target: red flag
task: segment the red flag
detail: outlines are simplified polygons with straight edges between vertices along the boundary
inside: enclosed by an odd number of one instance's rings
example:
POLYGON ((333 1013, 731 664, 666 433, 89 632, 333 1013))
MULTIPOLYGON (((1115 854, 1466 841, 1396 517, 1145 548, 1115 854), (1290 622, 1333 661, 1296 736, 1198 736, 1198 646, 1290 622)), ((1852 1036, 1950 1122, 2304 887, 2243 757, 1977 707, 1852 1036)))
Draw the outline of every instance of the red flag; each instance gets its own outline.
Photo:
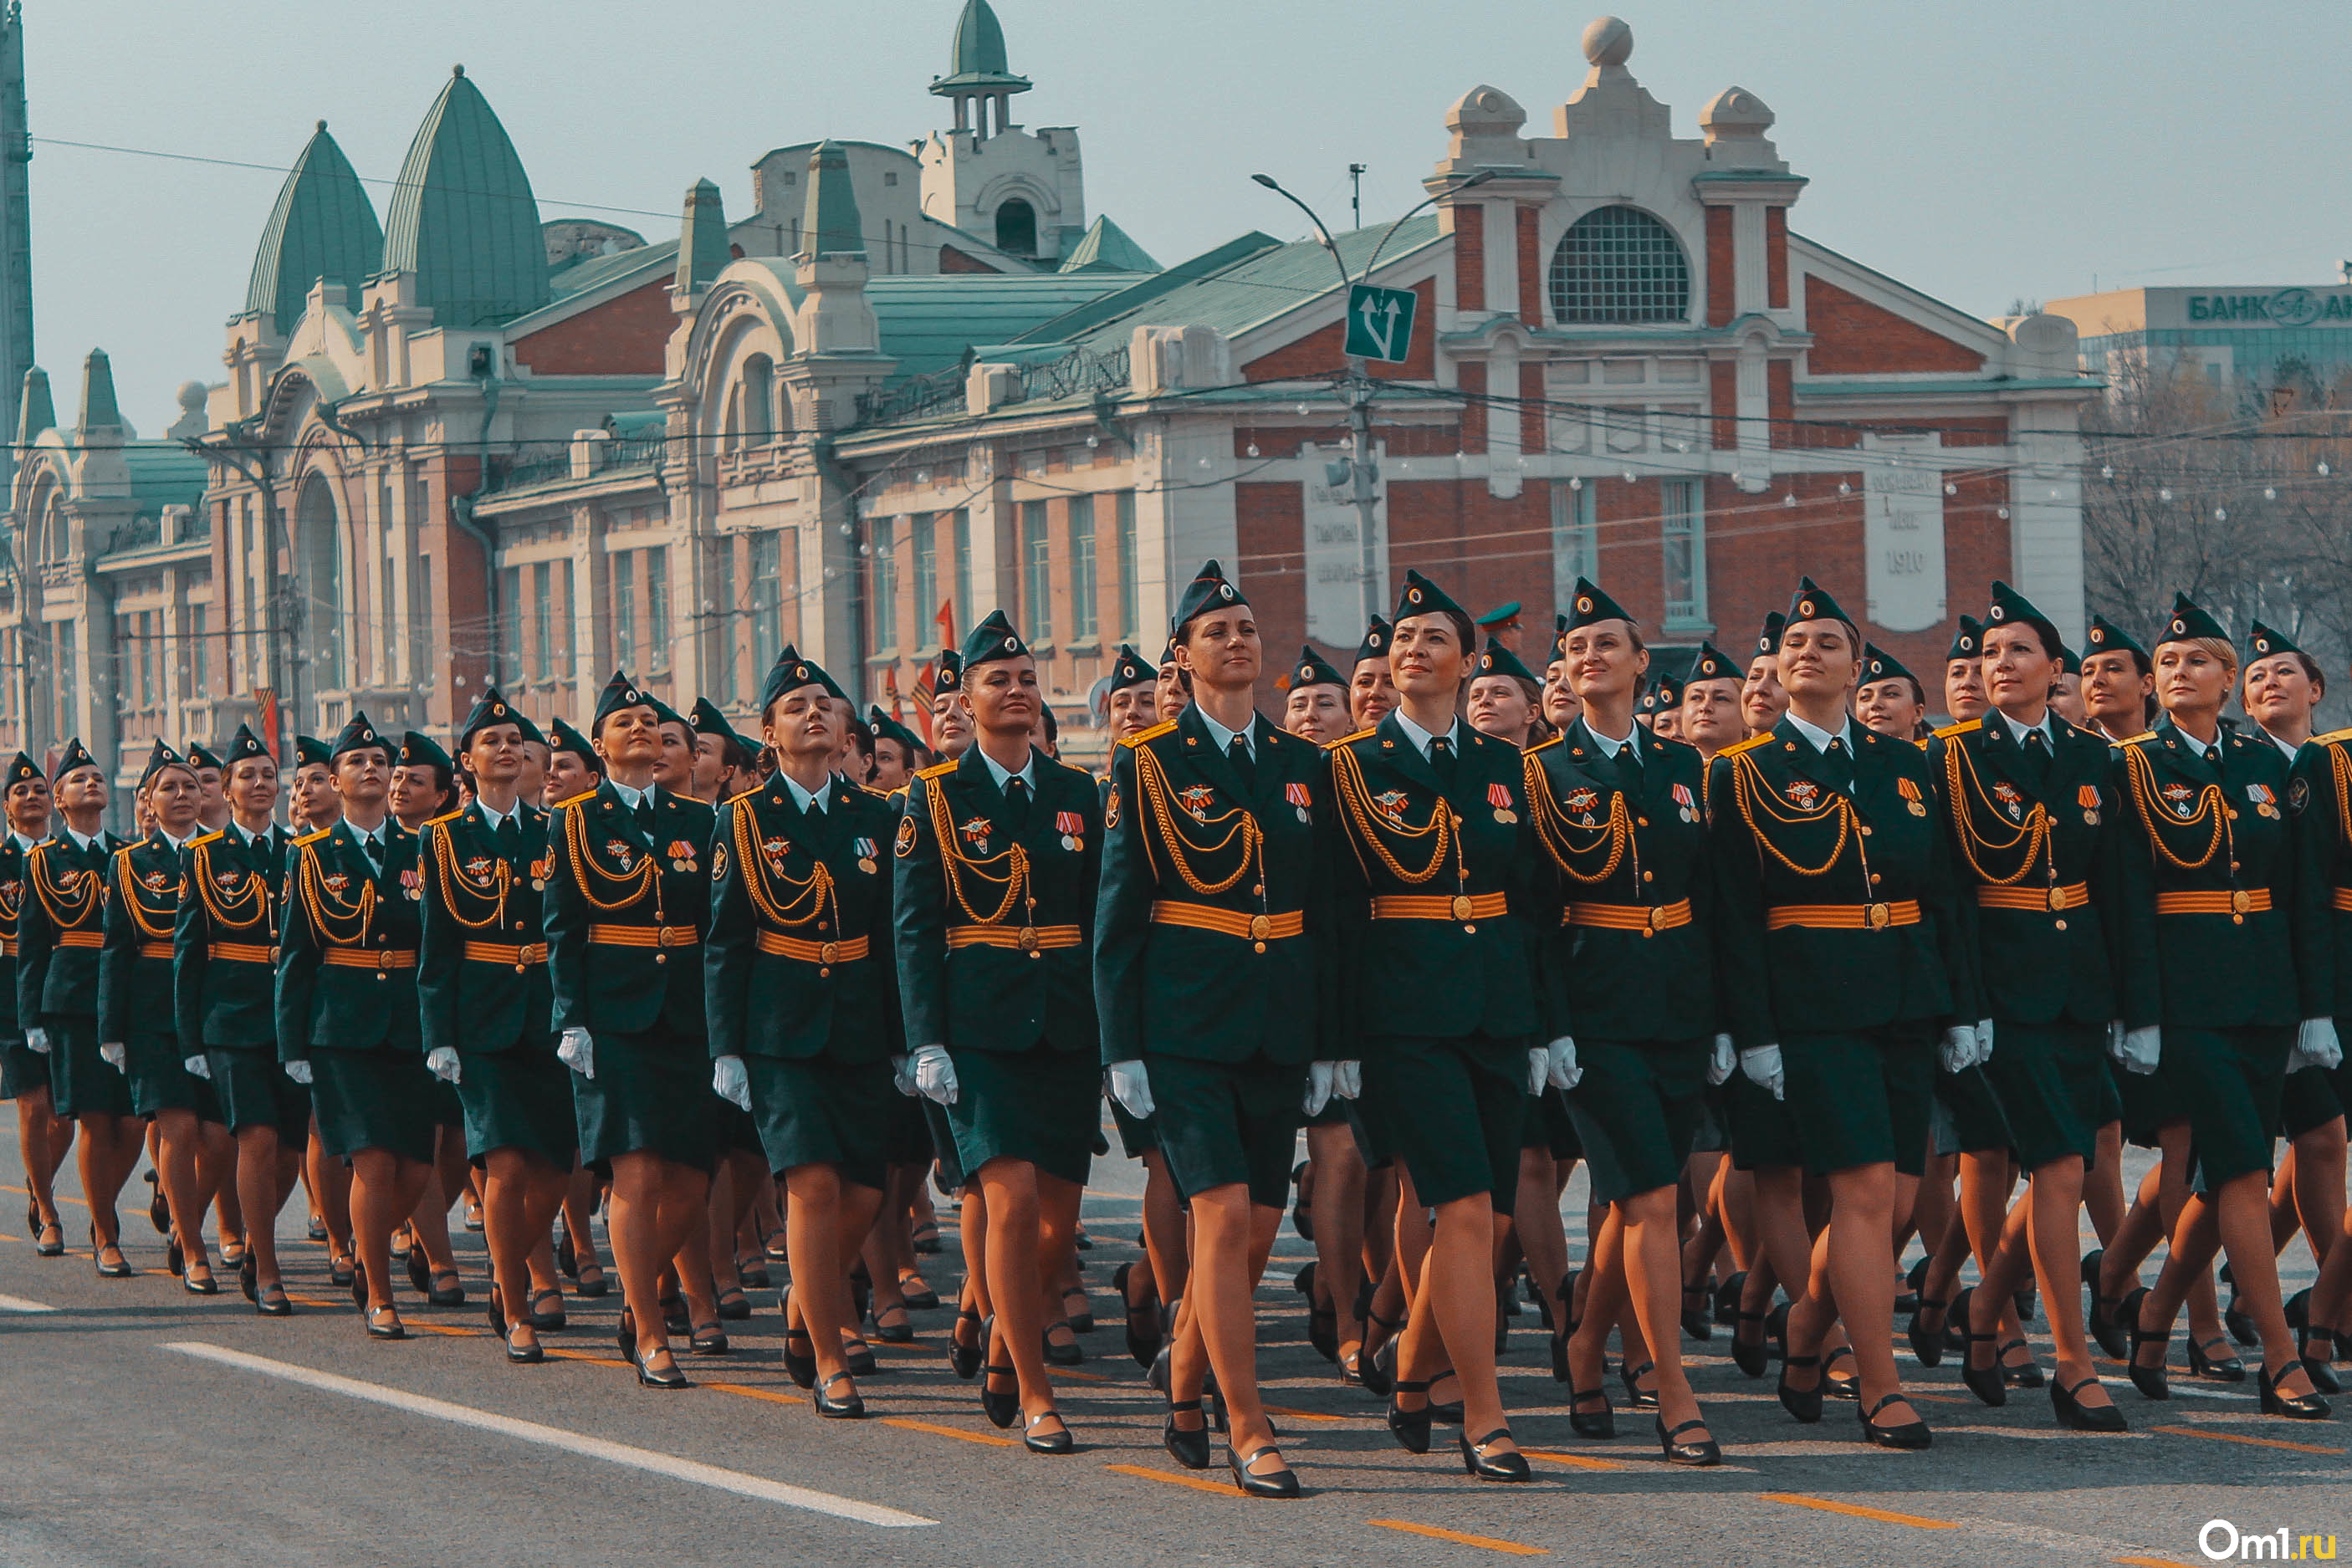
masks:
POLYGON ((916 700, 916 717, 927 750, 933 746, 932 714, 935 692, 936 670, 935 661, 927 660, 917 671, 913 684, 913 694, 916 700))
POLYGON ((890 717, 902 723, 904 718, 902 699, 897 684, 897 665, 893 664, 886 668, 883 677, 884 689, 889 700, 890 717))
POLYGON ((260 737, 276 761, 278 749, 278 703, 273 688, 262 687, 256 693, 259 699, 260 737))
POLYGON ((935 622, 941 630, 943 645, 951 650, 959 647, 954 622, 954 604, 951 598, 942 601, 940 608, 935 618, 935 622))

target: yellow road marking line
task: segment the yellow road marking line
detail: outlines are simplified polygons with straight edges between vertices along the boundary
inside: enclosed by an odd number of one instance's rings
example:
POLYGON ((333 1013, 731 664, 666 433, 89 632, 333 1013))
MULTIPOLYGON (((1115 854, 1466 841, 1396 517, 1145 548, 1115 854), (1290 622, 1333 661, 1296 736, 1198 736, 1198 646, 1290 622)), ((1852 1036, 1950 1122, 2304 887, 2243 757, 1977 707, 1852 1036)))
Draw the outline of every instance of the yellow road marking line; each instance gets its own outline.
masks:
MULTIPOLYGON (((79 1207, 88 1207, 89 1204, 85 1198, 72 1197, 68 1194, 53 1194, 53 1201, 72 1203, 79 1207)), ((21 1196, 29 1197, 33 1196, 27 1188, 13 1186, 5 1186, 0 1189, 21 1196)))
POLYGON ((2314 1445, 2282 1439, 2259 1437, 2179 1426, 2157 1426, 2148 1429, 2154 1432, 2196 1437, 2319 1455, 2340 1456, 2347 1451, 2344 1448, 2314 1445))
POLYGON ((978 1444, 1010 1448, 1020 1446, 1015 1440, 988 1434, 960 1429, 904 1417, 881 1417, 880 1425, 904 1429, 910 1429, 978 1444))
POLYGON ((1523 1456, 1531 1461, 1556 1465, 1579 1469, 1599 1471, 1619 1471, 1635 1469, 1632 1464, 1612 1459, 1549 1451, 1522 1449, 1523 1456))
POLYGON ((706 1383, 700 1385, 717 1391, 770 1402, 794 1405, 806 1404, 807 1400, 797 1395, 788 1395, 779 1391, 757 1388, 732 1383, 706 1383))
POLYGON ((1343 1423, 1349 1417, 1292 1407, 1270 1405, 1261 1406, 1265 1414, 1322 1423, 1343 1423))
POLYGON ((1958 1528, 1957 1522, 1892 1511, 1800 1494, 1767 1493, 1759 1495, 1764 1500, 1893 1523, 1917 1529, 1940 1530, 1958 1528))
POLYGON ((1526 1556, 1549 1554, 1549 1549, 1402 1521, 1371 1518, 1367 1523, 1412 1534, 1468 1545, 1508 1554, 1526 1556))
POLYGON ((1104 1466, 1107 1470, 1180 1486, 1230 1498, 1239 1498, 1242 1494, 1233 1487, 1199 1479, 1190 1475, 1179 1474, 1147 1467, 1111 1462, 1104 1466))

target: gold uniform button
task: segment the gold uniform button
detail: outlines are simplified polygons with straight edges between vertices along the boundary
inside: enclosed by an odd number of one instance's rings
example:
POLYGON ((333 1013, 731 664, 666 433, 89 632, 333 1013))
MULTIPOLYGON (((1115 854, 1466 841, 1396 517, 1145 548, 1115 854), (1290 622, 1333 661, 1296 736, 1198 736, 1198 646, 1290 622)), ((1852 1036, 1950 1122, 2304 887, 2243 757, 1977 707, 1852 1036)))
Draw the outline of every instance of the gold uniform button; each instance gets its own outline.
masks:
POLYGON ((1456 895, 1452 902, 1452 910, 1455 919, 1466 921, 1470 918, 1474 907, 1472 899, 1465 895, 1456 895))
POLYGON ((1873 829, 1867 825, 1861 825, 1859 829, 1860 835, 1866 838, 1872 836, 1873 829))
POLYGON ((1636 826, 1647 828, 1650 824, 1646 818, 1636 818, 1636 826))
POLYGON ((1870 878, 1870 882, 1874 886, 1879 884, 1883 880, 1881 873, 1871 873, 1870 878))

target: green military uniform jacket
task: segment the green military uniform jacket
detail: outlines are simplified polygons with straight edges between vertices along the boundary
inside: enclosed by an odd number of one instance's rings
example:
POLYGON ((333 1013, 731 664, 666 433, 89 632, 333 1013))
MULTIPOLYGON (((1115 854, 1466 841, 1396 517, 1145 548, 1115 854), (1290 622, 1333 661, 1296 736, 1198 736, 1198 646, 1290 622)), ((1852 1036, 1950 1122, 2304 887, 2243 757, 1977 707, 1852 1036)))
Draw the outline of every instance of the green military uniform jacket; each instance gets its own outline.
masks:
POLYGON ((203 1054, 209 1047, 250 1048, 276 1044, 275 970, 288 841, 285 831, 273 825, 263 839, 249 841, 236 826, 195 839, 186 853, 186 892, 180 904, 173 938, 173 995, 180 1050, 184 1057, 203 1054))
POLYGON ((26 848, 15 832, 0 825, 0 1040, 16 1041, 22 1040, 25 1029, 19 1019, 16 982, 19 912, 25 894, 26 848))
POLYGON ((1829 761, 1786 716, 1772 731, 1727 748, 1713 760, 1707 792, 1718 899, 1718 981, 1727 1030, 1742 1051, 1774 1043, 1793 1034, 1860 1032, 1895 1023, 1955 1023, 1971 992, 1970 965, 1957 916, 1945 829, 1936 817, 1927 758, 1919 747, 1849 723, 1851 786, 1842 788, 1829 761))
POLYGON ((1961 1014, 2002 1023, 2103 1025, 2118 1017, 2123 925, 2110 916, 2120 893, 2121 800, 2113 789, 2107 742, 2049 715, 2050 746, 2037 763, 1997 714, 1939 729, 1925 746, 1957 886, 1957 915, 1973 956, 1974 996, 1959 1003, 1961 1014))
POLYGON ((26 854, 25 888, 17 920, 17 1009, 19 1029, 40 1027, 46 1016, 95 1017, 98 1009, 98 974, 111 857, 123 841, 103 830, 87 852, 60 831, 26 854))
POLYGON ((2132 840, 2124 848, 2119 904, 2126 966, 2124 1017, 2130 1029, 2158 1024, 2200 1029, 2287 1025, 2334 1013, 2328 871, 2330 824, 2322 813, 2293 812, 2288 761, 2274 745, 2223 730, 2218 734, 2219 767, 2166 716, 2151 731, 2113 747, 2113 787, 2122 800, 2132 840))
POLYGON ((821 1056, 849 1064, 877 1061, 903 1050, 893 928, 893 878, 888 852, 899 814, 891 798, 832 777, 824 786, 824 807, 802 810, 780 772, 720 806, 710 858, 712 915, 703 968, 711 1054, 803 1060, 821 1056))
POLYGON ((2311 858, 2306 862, 2326 879, 2332 1017, 2352 1022, 2352 727, 2315 737, 2301 748, 2291 769, 2288 808, 2300 823, 2311 858))
POLYGON ((1245 783, 1195 707, 1123 740, 1115 752, 1104 811, 1104 847, 1095 925, 1094 982, 1106 1064, 1153 1054, 1236 1063, 1259 1054, 1286 1066, 1314 1060, 1337 977, 1330 905, 1336 822, 1321 747, 1278 730, 1260 715, 1251 718, 1252 779, 1245 783))
POLYGON ((1025 1051, 1042 1043, 1059 1052, 1099 1050, 1091 956, 1101 848, 1101 800, 1093 776, 1031 749, 1034 795, 1019 823, 976 742, 961 759, 918 772, 896 831, 894 907, 903 1024, 908 1049, 940 1043, 956 1051, 1025 1051))
POLYGON ((1630 743, 1639 750, 1640 784, 1631 789, 1622 751, 1612 758, 1579 716, 1560 737, 1528 749, 1524 763, 1528 796, 1549 871, 1538 904, 1547 1034, 1624 1042, 1686 1040, 1712 1036, 1717 1030, 1713 936, 1716 896, 1705 818, 1706 767, 1696 747, 1634 727, 1630 743))
POLYGON ((544 910, 555 1029, 637 1034, 660 1025, 699 1046, 706 1033, 700 946, 709 920, 713 810, 708 803, 651 787, 655 828, 648 834, 608 779, 596 789, 557 804, 548 827, 554 865, 544 910))
POLYGON ((385 866, 377 873, 358 832, 347 821, 293 841, 290 853, 276 991, 277 1033, 280 1061, 306 1060, 312 1050, 363 1051, 381 1047, 422 1052, 416 986, 416 956, 421 936, 422 878, 417 862, 417 835, 387 816, 383 825, 385 866))
POLYGON ((1531 914, 1537 868, 1543 855, 1526 806, 1524 757, 1517 747, 1456 721, 1454 778, 1447 787, 1391 712, 1376 727, 1331 743, 1328 758, 1347 852, 1333 856, 1343 1040, 1372 1036, 1531 1038, 1543 1027, 1537 995, 1537 929, 1531 914))
POLYGON ((157 829, 144 840, 118 850, 112 858, 99 974, 97 1029, 100 1041, 126 1044, 126 1071, 132 1076, 181 1065, 173 988, 173 941, 184 884, 184 852, 157 829))
POLYGON ((518 837, 509 852, 477 802, 426 823, 420 850, 424 900, 417 984, 424 1046, 489 1054, 521 1048, 551 1053, 553 1006, 542 914, 546 885, 552 874, 546 810, 518 801, 514 817, 518 837))

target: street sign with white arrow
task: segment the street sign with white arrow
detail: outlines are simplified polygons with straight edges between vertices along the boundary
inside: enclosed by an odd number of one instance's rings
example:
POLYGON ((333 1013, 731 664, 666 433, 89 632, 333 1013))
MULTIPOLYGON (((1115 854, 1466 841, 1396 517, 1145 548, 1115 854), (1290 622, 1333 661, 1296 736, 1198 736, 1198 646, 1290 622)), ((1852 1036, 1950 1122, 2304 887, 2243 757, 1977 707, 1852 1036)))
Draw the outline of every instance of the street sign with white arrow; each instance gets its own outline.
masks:
POLYGON ((1385 362, 1399 362, 1408 358, 1418 301, 1415 292, 1358 283, 1349 285, 1344 349, 1345 355, 1385 362))

